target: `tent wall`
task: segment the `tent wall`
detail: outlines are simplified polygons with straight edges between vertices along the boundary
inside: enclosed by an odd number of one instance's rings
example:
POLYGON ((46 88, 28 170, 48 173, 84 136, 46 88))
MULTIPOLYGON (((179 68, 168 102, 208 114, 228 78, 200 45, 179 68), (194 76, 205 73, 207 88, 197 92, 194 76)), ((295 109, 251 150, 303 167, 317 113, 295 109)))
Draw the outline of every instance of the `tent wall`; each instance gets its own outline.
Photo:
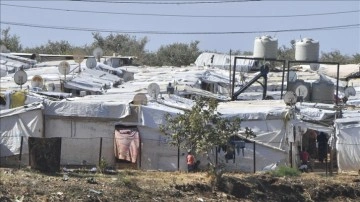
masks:
MULTIPOLYGON (((168 144, 168 138, 162 134, 159 130, 141 126, 137 128, 140 130, 141 144, 141 169, 148 170, 156 170, 175 171, 177 170, 178 162, 178 151, 177 147, 168 144)), ((179 157, 180 159, 180 170, 187 170, 186 163, 186 152, 182 150, 179 157)))
POLYGON ((359 120, 355 119, 349 119, 349 122, 341 122, 336 124, 336 136, 337 142, 336 140, 337 158, 339 171, 354 171, 358 172, 360 168, 360 124, 359 120))
POLYGON ((114 128, 115 123, 111 121, 105 121, 91 119, 67 118, 67 119, 52 117, 46 117, 45 130, 46 137, 62 137, 61 156, 60 165, 82 165, 85 160, 88 165, 97 165, 99 161, 101 139, 102 139, 101 156, 104 157, 107 163, 111 164, 115 164, 114 151, 114 128))
POLYGON ((242 121, 241 123, 241 127, 243 130, 246 126, 247 127, 251 128, 255 133, 257 135, 254 139, 255 141, 266 144, 273 147, 284 150, 287 149, 287 145, 285 144, 286 138, 286 129, 285 124, 288 124, 282 119, 272 119, 270 120, 252 120, 242 121))
POLYGON ((21 141, 21 137, 23 137, 22 156, 20 164, 23 165, 28 165, 29 161, 28 137, 43 137, 43 121, 42 110, 40 109, 36 109, 28 111, 23 111, 20 113, 13 113, 8 116, 2 116, 0 120, 0 147, 1 165, 19 165, 18 159, 19 160, 18 156, 20 153, 21 141))
MULTIPOLYGON (((225 156, 226 152, 220 149, 217 154, 218 158, 217 163, 225 165, 225 169, 228 171, 233 171, 254 172, 254 143, 245 143, 244 154, 243 154, 241 148, 239 153, 235 152, 235 160, 231 159, 226 159, 225 156)), ((288 161, 288 156, 286 152, 256 143, 255 146, 255 171, 259 171, 263 170, 266 166, 279 162, 284 163, 288 161)), ((212 153, 212 158, 215 163, 215 149, 212 153)), ((206 160, 205 155, 201 159, 206 160)), ((201 166, 204 166, 204 163, 201 163, 201 166)))

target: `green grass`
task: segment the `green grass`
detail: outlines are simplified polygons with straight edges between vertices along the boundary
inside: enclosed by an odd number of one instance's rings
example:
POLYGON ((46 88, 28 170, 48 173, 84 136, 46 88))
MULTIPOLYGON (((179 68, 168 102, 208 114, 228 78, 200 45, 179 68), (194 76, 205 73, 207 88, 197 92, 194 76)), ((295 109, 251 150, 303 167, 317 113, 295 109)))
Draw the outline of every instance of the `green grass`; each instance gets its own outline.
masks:
POLYGON ((298 176, 302 173, 296 168, 292 168, 285 166, 281 166, 279 167, 275 170, 269 172, 272 176, 277 177, 282 177, 287 176, 291 177, 295 176, 298 176))

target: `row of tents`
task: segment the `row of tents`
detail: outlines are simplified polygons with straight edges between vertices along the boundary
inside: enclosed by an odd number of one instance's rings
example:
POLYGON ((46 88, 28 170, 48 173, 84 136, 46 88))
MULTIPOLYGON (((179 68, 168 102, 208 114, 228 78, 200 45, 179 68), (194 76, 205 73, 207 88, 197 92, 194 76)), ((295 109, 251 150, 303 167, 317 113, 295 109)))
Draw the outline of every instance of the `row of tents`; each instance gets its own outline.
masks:
MULTIPOLYGON (((255 138, 247 139, 242 136, 244 131, 238 132, 245 145, 232 151, 214 146, 212 153, 216 162, 223 163, 229 171, 257 172, 278 165, 299 166, 299 153, 301 148, 308 147, 311 140, 304 138, 309 131, 316 131, 316 136, 322 132, 327 134, 331 166, 339 171, 357 171, 360 167, 360 115, 356 97, 351 100, 353 104, 340 107, 330 104, 299 102, 289 107, 283 100, 247 100, 229 101, 227 87, 223 85, 228 77, 228 70, 214 67, 191 66, 187 67, 143 67, 127 66, 123 70, 132 73, 133 78, 111 87, 102 93, 88 93, 83 97, 67 96, 55 98, 44 93, 31 91, 26 89, 22 91, 26 98, 23 106, 2 108, 0 112, 1 140, 1 165, 39 166, 43 160, 40 154, 49 153, 54 157, 49 164, 54 164, 56 169, 62 166, 82 165, 97 166, 102 159, 114 166, 125 165, 144 170, 162 170, 167 171, 186 170, 185 150, 170 145, 167 137, 160 131, 159 126, 165 123, 165 114, 169 113, 175 115, 191 109, 194 103, 191 97, 204 96, 216 98, 221 101, 217 111, 225 117, 230 118, 235 116, 241 118, 241 129, 250 128, 257 134, 255 138), (204 83, 213 84, 224 90, 213 92, 203 89, 204 83), (156 83, 160 90, 154 98, 153 92, 148 89, 151 83, 156 83), (170 82, 175 88, 174 95, 166 91, 170 82), (139 94, 142 100, 138 102, 139 94)), ((25 71, 30 75, 38 75, 40 70, 45 79, 51 68, 56 68, 57 63, 53 61, 53 65, 45 65, 44 67, 30 68, 25 71)), ((1 84, 7 87, 7 92, 19 92, 11 83, 12 72, 1 79, 1 84)), ((196 154, 196 158, 200 160, 200 168, 206 168, 206 157, 202 154, 196 154)), ((248 99, 260 93, 254 88, 242 95, 248 99)), ((74 75, 77 76, 89 70, 96 71, 98 76, 102 70, 84 68, 82 72, 74 75)), ((272 79, 276 80, 282 73, 272 73, 272 79)), ((64 79, 58 74, 58 79, 51 80, 52 84, 64 79)), ((90 81, 85 74, 83 81, 90 81)))

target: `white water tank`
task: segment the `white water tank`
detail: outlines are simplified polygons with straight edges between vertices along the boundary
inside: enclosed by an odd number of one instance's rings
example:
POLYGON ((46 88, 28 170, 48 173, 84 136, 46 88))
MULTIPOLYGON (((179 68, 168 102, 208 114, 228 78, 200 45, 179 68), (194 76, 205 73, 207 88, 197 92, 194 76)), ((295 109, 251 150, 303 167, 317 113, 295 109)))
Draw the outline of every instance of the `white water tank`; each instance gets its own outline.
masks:
POLYGON ((310 38, 304 38, 299 41, 296 42, 295 47, 295 60, 300 61, 318 61, 319 57, 319 42, 314 40, 310 38))
POLYGON ((267 35, 267 36, 256 37, 255 40, 254 44, 254 48, 253 57, 261 58, 276 59, 277 57, 278 45, 278 41, 277 39, 267 35))

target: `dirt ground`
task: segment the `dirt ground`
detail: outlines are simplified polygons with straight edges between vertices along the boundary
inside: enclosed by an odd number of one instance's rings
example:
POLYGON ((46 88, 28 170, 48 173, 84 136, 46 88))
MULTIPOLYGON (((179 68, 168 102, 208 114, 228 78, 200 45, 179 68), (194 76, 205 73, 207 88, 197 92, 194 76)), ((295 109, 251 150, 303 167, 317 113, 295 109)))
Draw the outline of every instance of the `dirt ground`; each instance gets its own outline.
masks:
POLYGON ((22 169, 0 168, 0 201, 76 201, 155 201, 165 201, 253 201, 360 201, 360 175, 356 174, 335 174, 331 176, 318 173, 304 173, 297 177, 274 177, 267 173, 248 174, 234 173, 227 173, 220 184, 215 190, 210 187, 210 179, 206 173, 190 173, 153 171, 121 170, 114 174, 104 174, 84 172, 79 170, 68 173, 45 174, 29 169, 22 169))

